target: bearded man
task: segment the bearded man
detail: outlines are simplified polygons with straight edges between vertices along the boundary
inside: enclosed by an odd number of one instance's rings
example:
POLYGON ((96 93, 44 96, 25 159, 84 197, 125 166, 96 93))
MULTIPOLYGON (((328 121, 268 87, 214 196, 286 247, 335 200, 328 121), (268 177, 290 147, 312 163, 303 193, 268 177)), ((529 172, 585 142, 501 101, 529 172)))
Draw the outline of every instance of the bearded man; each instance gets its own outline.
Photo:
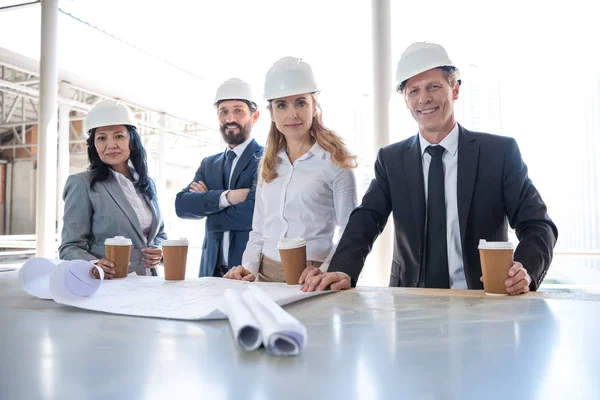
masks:
POLYGON ((259 112, 250 87, 247 83, 237 78, 232 78, 220 85, 216 94, 215 101, 221 134, 227 145, 224 152, 204 158, 192 182, 177 195, 175 203, 176 214, 181 218, 190 219, 206 219, 205 235, 202 247, 202 255, 199 276, 223 277, 232 266, 240 265, 243 253, 246 247, 251 229, 255 199, 255 187, 257 171, 263 148, 251 136, 252 128, 259 118, 259 112))

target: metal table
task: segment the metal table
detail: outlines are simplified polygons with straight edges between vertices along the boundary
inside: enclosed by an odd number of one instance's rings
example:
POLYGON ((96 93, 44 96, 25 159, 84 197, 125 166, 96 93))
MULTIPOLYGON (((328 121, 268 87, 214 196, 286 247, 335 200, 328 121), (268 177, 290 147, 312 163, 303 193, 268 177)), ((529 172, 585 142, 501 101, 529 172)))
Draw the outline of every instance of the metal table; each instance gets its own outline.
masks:
POLYGON ((307 326, 310 343, 298 357, 278 358, 267 355, 262 349, 251 353, 242 352, 233 341, 227 321, 194 322, 131 317, 84 311, 31 297, 19 288, 16 271, 0 273, 0 399, 186 399, 373 399, 388 398, 419 399, 600 399, 600 296, 588 295, 530 293, 524 296, 508 298, 489 298, 479 291, 367 288, 330 294, 291 305, 285 308, 307 326))

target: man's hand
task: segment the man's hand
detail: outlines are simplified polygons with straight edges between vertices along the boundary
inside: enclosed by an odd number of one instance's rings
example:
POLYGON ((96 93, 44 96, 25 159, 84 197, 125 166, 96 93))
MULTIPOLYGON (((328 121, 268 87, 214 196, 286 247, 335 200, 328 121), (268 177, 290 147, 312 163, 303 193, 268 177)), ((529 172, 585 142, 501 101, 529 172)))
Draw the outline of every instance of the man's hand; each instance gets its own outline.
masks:
POLYGON ((162 249, 155 246, 151 246, 150 248, 145 248, 141 249, 143 255, 142 259, 144 262, 146 268, 153 268, 160 263, 160 261, 162 258, 162 249))
POLYGON ((505 282, 507 292, 511 295, 516 295, 523 294, 529 292, 529 285, 528 274, 526 270, 520 262, 513 262, 513 264, 509 270, 508 274, 509 278, 505 282))
POLYGON ((307 266, 303 271, 301 276, 299 279, 299 284, 304 284, 308 279, 313 277, 314 276, 322 274, 322 271, 318 268, 312 265, 311 261, 307 261, 307 266))
POLYGON ((315 275, 307 279, 300 289, 305 292, 323 291, 327 289, 328 287, 332 290, 343 290, 351 288, 351 283, 349 277, 344 274, 336 272, 328 272, 321 274, 315 275))
MULTIPOLYGON (((511 295, 516 295, 523 294, 529 292, 530 278, 526 270, 520 262, 514 262, 508 272, 509 277, 505 281, 505 285, 507 292, 511 295)), ((480 281, 483 282, 483 277, 480 277, 480 281)))
POLYGON ((223 277, 228 279, 248 281, 252 282, 255 280, 255 276, 249 271, 242 266, 241 265, 236 267, 232 267, 223 277))
POLYGON ((198 182, 192 182, 191 186, 190 184, 189 192, 196 193, 204 193, 208 192, 208 188, 205 184, 204 182, 200 181, 198 182))
POLYGON ((245 201, 250 191, 250 189, 237 189, 233 190, 229 190, 226 195, 226 198, 228 202, 232 205, 236 205, 245 201))

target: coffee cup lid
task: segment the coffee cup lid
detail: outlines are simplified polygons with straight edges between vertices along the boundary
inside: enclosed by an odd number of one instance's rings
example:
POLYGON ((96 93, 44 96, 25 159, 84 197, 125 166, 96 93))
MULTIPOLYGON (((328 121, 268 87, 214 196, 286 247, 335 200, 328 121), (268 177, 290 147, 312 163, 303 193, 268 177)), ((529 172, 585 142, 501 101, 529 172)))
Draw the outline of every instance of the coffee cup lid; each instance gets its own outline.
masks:
POLYGON ((105 241, 105 245, 109 245, 122 246, 132 245, 132 243, 131 239, 123 237, 124 236, 116 236, 113 238, 107 238, 105 241))
POLYGON ((506 250, 513 250, 514 246, 512 242, 489 242, 483 239, 480 239, 478 249, 495 250, 495 249, 506 250))
POLYGON ((185 238, 179 238, 181 239, 176 239, 166 240, 162 242, 162 246, 188 246, 189 244, 188 240, 185 238))
POLYGON ((306 243, 305 239, 301 238, 281 238, 278 244, 278 249, 293 249, 301 247, 306 245, 306 243))

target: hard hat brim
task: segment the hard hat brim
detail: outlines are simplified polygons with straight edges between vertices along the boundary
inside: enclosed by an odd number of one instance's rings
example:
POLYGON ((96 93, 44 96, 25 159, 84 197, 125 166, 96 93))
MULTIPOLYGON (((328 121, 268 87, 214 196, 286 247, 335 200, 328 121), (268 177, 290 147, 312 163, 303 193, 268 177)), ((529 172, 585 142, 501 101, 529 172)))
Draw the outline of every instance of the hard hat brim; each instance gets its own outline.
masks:
POLYGON ((286 97, 291 96, 305 94, 311 94, 315 95, 319 94, 319 90, 310 91, 312 90, 306 91, 290 90, 286 90, 275 94, 271 94, 268 96, 265 95, 265 100, 270 101, 277 99, 286 97))
POLYGON ((430 65, 425 66, 421 68, 416 68, 408 73, 404 73, 402 77, 397 77, 397 82, 398 86, 410 79, 420 74, 436 68, 450 67, 457 68, 454 63, 446 63, 439 65, 437 63, 433 63, 430 65))

